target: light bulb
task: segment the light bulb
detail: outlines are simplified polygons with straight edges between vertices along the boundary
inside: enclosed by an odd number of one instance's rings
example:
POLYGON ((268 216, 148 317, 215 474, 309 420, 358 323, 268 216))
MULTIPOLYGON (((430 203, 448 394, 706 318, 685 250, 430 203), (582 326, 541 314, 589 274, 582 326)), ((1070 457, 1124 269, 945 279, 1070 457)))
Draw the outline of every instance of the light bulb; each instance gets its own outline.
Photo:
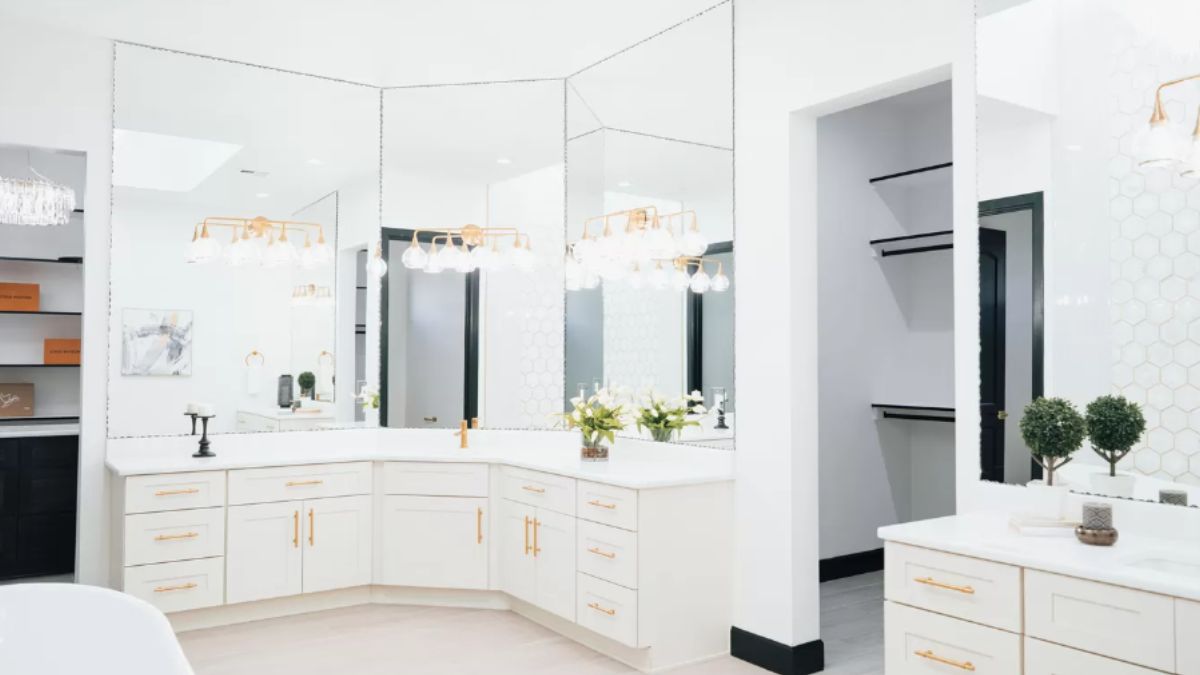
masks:
POLYGON ((472 257, 469 250, 467 250, 464 243, 462 247, 459 251, 459 255, 455 259, 455 264, 454 269, 458 272, 465 273, 469 273, 475 269, 475 261, 472 257))
POLYGON ((228 246, 225 253, 225 259, 227 264, 232 267, 238 267, 250 262, 253 246, 248 240, 236 239, 228 246))
POLYGON ((1159 168, 1168 168, 1179 162, 1181 150, 1179 139, 1168 120, 1166 118, 1149 123, 1140 130, 1134 140, 1134 154, 1138 170, 1147 171, 1159 168))
POLYGON ((429 261, 430 257, 415 239, 402 254, 401 261, 404 266, 409 269, 419 269, 424 267, 429 261))
POLYGON ((686 270, 677 266, 670 276, 670 284, 672 288, 677 291, 682 291, 688 288, 691 282, 691 279, 686 270))
POLYGON ((285 266, 291 263, 294 250, 288 242, 284 241, 270 241, 263 256, 263 266, 269 268, 273 268, 285 266))
POLYGON ((528 239, 522 246, 519 239, 514 242, 514 246, 509 249, 509 254, 510 260, 514 267, 520 271, 528 273, 533 270, 536 265, 537 261, 536 257, 530 249, 528 239))
POLYGON ((722 272, 718 270, 718 273, 712 277, 711 284, 711 290, 715 292, 723 292, 729 289, 731 284, 730 279, 722 272))
POLYGON ((657 262, 654 270, 651 271, 648 277, 648 284, 652 289, 659 290, 666 288, 669 279, 666 271, 662 266, 661 262, 657 262))
POLYGON ((459 258, 462 254, 458 247, 454 245, 452 240, 448 240, 442 248, 437 256, 440 266, 444 269, 453 269, 457 267, 459 258))
POLYGON ((320 267, 330 264, 333 259, 333 255, 331 247, 324 241, 322 236, 312 247, 311 251, 313 266, 320 267))
POLYGON ((475 268, 486 271, 494 269, 497 255, 493 249, 485 244, 474 247, 470 254, 472 264, 475 268))
POLYGON ((310 269, 316 266, 317 264, 315 260, 312 247, 310 242, 306 241, 305 245, 299 254, 298 261, 300 266, 305 269, 310 269))
POLYGON ((690 290, 694 293, 701 294, 707 291, 711 288, 711 278, 704 270, 702 266, 696 273, 691 276, 689 286, 690 290))
POLYGON ((649 230, 645 236, 645 242, 647 250, 650 256, 654 258, 671 258, 675 256, 676 252, 674 239, 670 232, 664 228, 660 227, 649 230))
POLYGON ((377 243, 374 254, 370 258, 365 269, 376 278, 381 278, 387 273, 387 264, 382 255, 382 250, 381 243, 377 243))
POLYGON ((699 256, 704 254, 708 246, 708 241, 706 236, 701 232, 697 230, 690 230, 684 234, 680 247, 683 254, 690 256, 699 256))

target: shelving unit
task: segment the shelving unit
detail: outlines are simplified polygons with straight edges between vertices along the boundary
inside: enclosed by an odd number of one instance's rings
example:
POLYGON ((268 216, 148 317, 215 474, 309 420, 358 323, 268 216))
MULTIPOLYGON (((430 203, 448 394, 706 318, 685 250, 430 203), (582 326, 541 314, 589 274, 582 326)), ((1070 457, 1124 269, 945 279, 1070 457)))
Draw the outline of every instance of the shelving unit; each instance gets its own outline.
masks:
POLYGON ((955 423, 955 407, 896 404, 872 403, 871 407, 883 419, 890 419, 941 422, 955 423))
POLYGON ((950 181, 952 162, 946 162, 871 178, 867 182, 878 187, 881 183, 888 186, 911 187, 923 187, 935 184, 941 181, 950 181))
POLYGON ((47 258, 24 257, 0 256, 0 262, 44 263, 51 264, 83 264, 82 257, 47 258))
POLYGON ((0 363, 0 368, 79 368, 81 364, 14 364, 0 363))
POLYGON ((869 240, 869 243, 880 257, 885 257, 945 250, 953 248, 952 240, 953 230, 943 230, 941 231, 869 240))
POLYGON ((76 311, 0 311, 0 315, 18 315, 63 316, 82 316, 82 312, 76 311))

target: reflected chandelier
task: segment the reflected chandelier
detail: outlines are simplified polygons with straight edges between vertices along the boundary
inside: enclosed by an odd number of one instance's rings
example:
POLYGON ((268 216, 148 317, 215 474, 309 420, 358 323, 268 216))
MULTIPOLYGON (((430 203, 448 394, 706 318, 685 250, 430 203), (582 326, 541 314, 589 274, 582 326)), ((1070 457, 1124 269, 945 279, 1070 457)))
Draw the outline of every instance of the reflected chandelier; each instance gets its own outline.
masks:
POLYGON ((724 273, 721 261, 702 256, 708 246, 708 240, 700 230, 696 213, 690 210, 660 215, 654 205, 613 212, 584 221, 582 238, 569 244, 564 269, 567 290, 593 289, 602 281, 624 281, 632 288, 691 290, 696 293, 723 292, 730 288, 731 281, 724 273), (588 228, 598 220, 604 224, 601 234, 593 237, 588 228), (715 267, 711 276, 705 266, 715 267), (678 234, 673 226, 678 221, 678 234))
POLYGON ((30 171, 36 177, 31 179, 17 179, 0 177, 0 223, 28 226, 55 226, 67 224, 75 208, 76 200, 75 193, 70 187, 51 181, 31 167, 30 171))
POLYGON ((413 231, 410 244, 401 257, 402 264, 407 268, 434 274, 447 270, 466 273, 476 270, 492 271, 511 266, 526 273, 535 268, 538 261, 531 249, 529 235, 514 227, 485 227, 469 224, 459 228, 424 228, 413 231), (418 235, 423 232, 433 233, 429 251, 425 250, 418 241, 418 235), (512 240, 511 246, 506 241, 510 236, 512 240), (500 241, 504 241, 502 250, 500 241))
POLYGON ((255 218, 209 217, 194 227, 192 239, 187 248, 186 259, 189 263, 205 264, 220 260, 233 267, 256 265, 266 268, 287 266, 294 263, 304 268, 313 268, 328 265, 332 260, 334 254, 324 238, 323 226, 317 223, 271 220, 260 216, 255 218), (224 246, 209 232, 218 228, 228 228, 233 231, 230 241, 224 246), (299 251, 289 241, 288 232, 304 234, 304 245, 299 251))

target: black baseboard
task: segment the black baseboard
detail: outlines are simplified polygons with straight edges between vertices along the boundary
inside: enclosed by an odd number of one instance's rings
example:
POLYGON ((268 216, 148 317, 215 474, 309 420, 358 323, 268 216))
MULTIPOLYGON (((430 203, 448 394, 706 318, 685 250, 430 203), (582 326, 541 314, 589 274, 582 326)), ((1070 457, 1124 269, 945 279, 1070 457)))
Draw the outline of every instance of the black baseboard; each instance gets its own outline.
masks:
POLYGON ((807 675, 824 670, 824 650, 823 643, 820 639, 794 646, 790 646, 735 627, 731 627, 731 655, 772 672, 782 675, 807 675))
POLYGON ((876 571, 884 570, 884 550, 880 548, 826 559, 819 560, 819 581, 824 582, 876 571))

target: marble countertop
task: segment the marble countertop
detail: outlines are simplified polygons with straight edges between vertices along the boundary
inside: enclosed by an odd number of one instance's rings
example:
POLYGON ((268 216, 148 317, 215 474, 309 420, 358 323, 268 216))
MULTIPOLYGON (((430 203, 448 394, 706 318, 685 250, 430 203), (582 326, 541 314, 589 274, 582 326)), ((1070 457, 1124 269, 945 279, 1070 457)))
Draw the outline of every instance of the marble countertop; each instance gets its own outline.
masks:
POLYGON ((0 438, 36 437, 78 435, 80 431, 79 423, 30 423, 27 424, 0 425, 0 438))
POLYGON ((1135 532, 1121 530, 1117 543, 1111 547, 1088 546, 1078 541, 1072 532, 1066 536, 1042 536, 1020 535, 1009 526, 1010 513, 981 512, 880 527, 877 534, 884 540, 953 553, 1178 597, 1200 601, 1200 541, 1188 538, 1170 539, 1141 536, 1135 532))
POLYGON ((470 449, 459 449, 459 439, 449 430, 391 429, 351 429, 266 433, 223 434, 211 437, 214 458, 191 458, 197 447, 197 437, 186 436, 109 439, 106 465, 119 476, 353 461, 381 461, 482 462, 520 467, 634 489, 677 486, 734 480, 733 455, 730 451, 620 438, 613 446, 608 462, 581 462, 578 432, 473 430, 469 434, 470 449))

